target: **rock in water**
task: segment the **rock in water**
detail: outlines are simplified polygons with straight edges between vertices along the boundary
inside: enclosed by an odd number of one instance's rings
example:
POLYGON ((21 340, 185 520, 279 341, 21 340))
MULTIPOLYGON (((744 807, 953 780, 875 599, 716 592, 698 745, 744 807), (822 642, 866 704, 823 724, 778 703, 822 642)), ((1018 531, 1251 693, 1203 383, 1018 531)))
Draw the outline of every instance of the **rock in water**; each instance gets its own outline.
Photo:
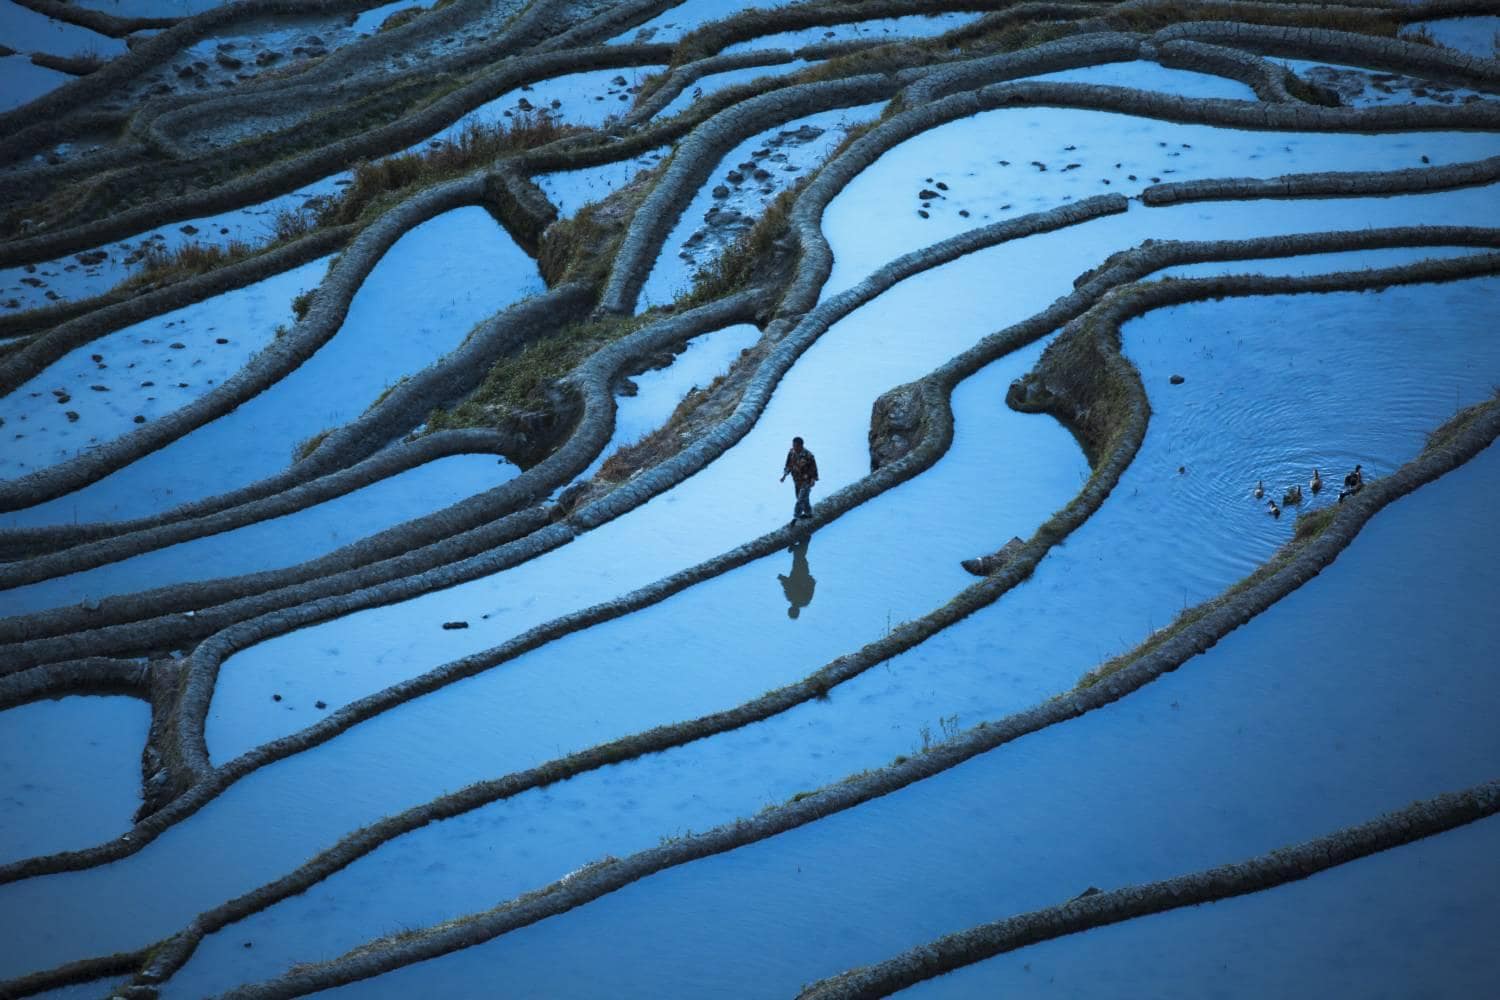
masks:
POLYGON ((1015 536, 997 551, 988 555, 961 561, 961 567, 972 574, 983 577, 991 575, 1003 568, 1021 551, 1025 543, 1020 537, 1015 536))

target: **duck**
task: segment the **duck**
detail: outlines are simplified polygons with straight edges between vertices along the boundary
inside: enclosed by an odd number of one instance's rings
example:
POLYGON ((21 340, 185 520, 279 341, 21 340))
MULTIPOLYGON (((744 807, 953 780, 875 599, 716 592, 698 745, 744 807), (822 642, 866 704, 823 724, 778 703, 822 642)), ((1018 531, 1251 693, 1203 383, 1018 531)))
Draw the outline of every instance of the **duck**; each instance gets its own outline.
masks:
POLYGON ((1352 492, 1363 486, 1362 465, 1356 464, 1355 469, 1345 476, 1344 484, 1347 491, 1352 492))
POLYGON ((1282 503, 1284 505, 1301 504, 1303 497, 1302 490, 1300 485, 1293 485, 1284 492, 1282 503))
POLYGON ((1274 500, 1267 500, 1268 506, 1268 513, 1274 518, 1279 518, 1281 515, 1281 509, 1277 505, 1274 500))
POLYGON ((1253 492, 1253 496, 1257 499, 1262 499, 1264 496, 1264 492, 1263 481, 1258 480, 1257 484, 1253 492))
POLYGON ((1323 483, 1319 474, 1319 470, 1315 467, 1310 484, 1311 493, 1317 494, 1322 489, 1323 483))

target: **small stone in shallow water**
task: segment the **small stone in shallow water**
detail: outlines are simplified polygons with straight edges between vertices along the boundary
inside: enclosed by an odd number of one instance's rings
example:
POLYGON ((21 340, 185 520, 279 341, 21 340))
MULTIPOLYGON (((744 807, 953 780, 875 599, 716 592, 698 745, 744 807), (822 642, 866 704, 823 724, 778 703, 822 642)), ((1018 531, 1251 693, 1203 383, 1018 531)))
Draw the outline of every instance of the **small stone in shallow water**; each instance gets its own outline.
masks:
POLYGON ((229 342, 228 338, 218 337, 215 342, 221 345, 228 344, 229 342))
POLYGON ((317 700, 315 703, 315 709, 323 710, 327 708, 327 704, 322 700, 317 700))
POLYGON ((442 628, 446 630, 465 629, 469 627, 468 621, 451 621, 443 623, 442 628))
POLYGON ((65 415, 69 422, 76 422, 80 419, 80 415, 75 411, 70 410, 65 412, 65 415))
POLYGON ((133 419, 134 422, 138 424, 142 424, 146 422, 146 419, 144 415, 137 414, 133 419))
POLYGON ((282 699, 282 695, 279 693, 273 693, 272 698, 273 702, 280 702, 282 699))
POLYGON ((918 208, 917 214, 921 217, 925 219, 930 217, 929 213, 926 211, 918 208))
POLYGON ((1169 379, 1170 384, 1175 385, 1179 385, 1185 382, 1184 376, 1177 374, 1172 374, 1169 379))
POLYGON ((169 348, 177 350, 184 349, 186 345, 181 342, 174 342, 169 344, 169 348))

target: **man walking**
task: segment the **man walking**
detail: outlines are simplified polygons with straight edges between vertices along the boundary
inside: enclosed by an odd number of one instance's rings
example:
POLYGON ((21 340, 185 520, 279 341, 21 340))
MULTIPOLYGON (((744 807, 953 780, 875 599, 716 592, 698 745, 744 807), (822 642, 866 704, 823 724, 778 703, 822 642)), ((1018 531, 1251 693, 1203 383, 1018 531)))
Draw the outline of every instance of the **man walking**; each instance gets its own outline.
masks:
POLYGON ((791 449, 787 456, 781 480, 784 481, 788 475, 792 476, 795 489, 796 503, 794 510, 794 520, 801 518, 811 518, 810 490, 819 478, 816 462, 812 453, 804 447, 804 443, 802 437, 794 437, 791 449))

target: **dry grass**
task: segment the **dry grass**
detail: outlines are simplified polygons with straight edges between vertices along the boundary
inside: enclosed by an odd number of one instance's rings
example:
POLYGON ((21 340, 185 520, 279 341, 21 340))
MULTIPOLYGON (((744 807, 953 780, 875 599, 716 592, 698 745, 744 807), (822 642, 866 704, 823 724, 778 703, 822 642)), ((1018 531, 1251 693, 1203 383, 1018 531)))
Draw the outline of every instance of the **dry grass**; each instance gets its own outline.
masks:
POLYGON ((195 242, 186 243, 173 250, 168 250, 153 242, 143 247, 140 270, 121 281, 112 291, 132 292, 172 282, 214 270, 264 252, 271 248, 296 239, 317 227, 312 213, 298 210, 286 210, 279 213, 272 224, 273 237, 268 243, 260 244, 234 239, 223 244, 195 242))
POLYGON ((422 7, 412 7, 392 13, 378 27, 377 34, 396 29, 410 23, 427 11, 422 7))
POLYGON ((491 162, 501 156, 537 147, 585 130, 561 124, 545 112, 519 114, 507 122, 492 127, 468 122, 457 138, 422 150, 359 163, 355 166, 353 181, 336 201, 332 202, 319 214, 319 225, 345 224, 364 220, 412 190, 445 180, 491 162))

